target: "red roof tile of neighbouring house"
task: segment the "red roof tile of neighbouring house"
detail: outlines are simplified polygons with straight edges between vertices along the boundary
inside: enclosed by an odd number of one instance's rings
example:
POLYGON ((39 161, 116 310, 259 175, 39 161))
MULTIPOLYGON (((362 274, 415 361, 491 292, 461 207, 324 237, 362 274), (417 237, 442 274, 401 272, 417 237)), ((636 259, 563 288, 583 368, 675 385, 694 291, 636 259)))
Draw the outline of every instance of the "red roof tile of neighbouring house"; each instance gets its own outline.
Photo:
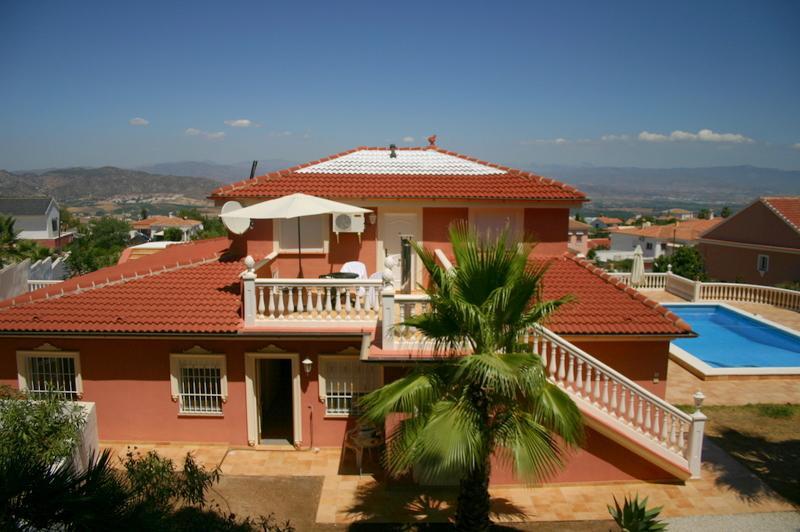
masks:
POLYGON ((543 299, 556 299, 570 294, 575 300, 562 306, 548 319, 546 326, 559 335, 679 335, 692 334, 689 325, 673 313, 634 289, 624 285, 602 270, 593 266, 588 262, 569 255, 547 260, 548 267, 543 280, 543 299))
POLYGON ((619 219, 620 218, 610 217, 600 216, 594 219, 597 220, 605 224, 606 225, 618 225, 623 223, 623 220, 619 219))
POLYGON ((362 147, 330 156, 326 158, 221 187, 211 194, 211 199, 256 198, 274 198, 298 192, 331 198, 432 199, 455 199, 533 201, 586 201, 586 196, 576 189, 560 182, 524 171, 490 163, 433 146, 422 148, 396 148, 396 157, 390 157, 390 149, 362 147))
POLYGON ((606 248, 610 248, 610 238, 594 238, 588 240, 588 246, 589 250, 597 248, 601 246, 605 246, 606 248))
MULTIPOLYGON (((242 331, 240 279, 244 266, 239 259, 226 257, 228 240, 221 238, 170 247, 160 253, 104 269, 0 303, 0 331, 29 333, 38 332, 129 334, 165 333, 234 334, 242 331)), ((625 287, 603 272, 583 261, 565 256, 547 259, 549 267, 544 280, 544 297, 549 299, 571 294, 576 300, 563 306, 549 321, 548 326, 558 334, 611 335, 682 335, 690 333, 688 326, 667 310, 632 289, 625 287)))
POLYGON ((762 202, 797 231, 800 232, 800 196, 786 196, 784 197, 765 197, 761 198, 762 202))
POLYGON ((616 228, 609 232, 616 234, 626 234, 663 240, 673 240, 684 242, 693 242, 698 240, 701 234, 715 227, 723 221, 722 217, 712 219, 690 219, 670 224, 662 225, 651 225, 646 227, 616 228))
POLYGON ((133 222, 132 225, 135 229, 148 229, 154 226, 161 227, 192 227, 200 225, 203 222, 196 220, 172 216, 155 215, 144 219, 133 222))

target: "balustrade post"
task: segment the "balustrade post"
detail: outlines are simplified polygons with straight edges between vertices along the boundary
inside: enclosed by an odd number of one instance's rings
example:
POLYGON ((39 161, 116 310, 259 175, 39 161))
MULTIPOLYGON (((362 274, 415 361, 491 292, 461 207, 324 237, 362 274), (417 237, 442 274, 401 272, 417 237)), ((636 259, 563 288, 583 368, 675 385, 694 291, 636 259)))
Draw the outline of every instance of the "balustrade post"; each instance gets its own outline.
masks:
POLYGON ((394 348, 394 337, 392 329, 394 324, 394 319, 395 297, 393 269, 395 265, 394 259, 387 257, 384 263, 385 268, 383 272, 383 288, 381 292, 382 309, 381 326, 382 331, 383 349, 390 349, 394 348))
POLYGON ((702 463, 701 459, 702 455, 702 448, 705 424, 707 420, 707 416, 700 411, 705 397, 701 391, 697 391, 693 397, 696 410, 691 416, 692 420, 689 434, 688 449, 688 456, 689 468, 693 478, 700 478, 701 470, 702 463))
POLYGON ((242 275, 242 287, 244 315, 244 321, 246 326, 254 326, 257 310, 255 282, 257 276, 255 272, 255 261, 252 256, 247 256, 244 261, 244 264, 247 269, 242 275))

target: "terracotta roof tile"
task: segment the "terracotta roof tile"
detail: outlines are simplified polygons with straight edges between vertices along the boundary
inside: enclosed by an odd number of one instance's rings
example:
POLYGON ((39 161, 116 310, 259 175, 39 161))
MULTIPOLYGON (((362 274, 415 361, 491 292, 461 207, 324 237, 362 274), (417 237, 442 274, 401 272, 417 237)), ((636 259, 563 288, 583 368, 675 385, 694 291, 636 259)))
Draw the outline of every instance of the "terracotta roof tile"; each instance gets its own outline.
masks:
POLYGON ((547 326, 558 334, 580 334, 683 335, 691 333, 691 327, 674 314, 634 289, 629 289, 608 274, 586 262, 569 255, 557 258, 545 259, 549 267, 543 281, 543 298, 552 300, 569 294, 575 299, 561 307, 548 321, 547 326))
POLYGON ((626 234, 668 240, 676 239, 680 241, 689 242, 698 240, 701 234, 712 229, 722 222, 723 218, 716 218, 712 219, 691 219, 670 224, 662 225, 651 225, 646 227, 618 228, 613 229, 609 232, 616 234, 626 234))
POLYGON ((796 230, 800 232, 800 196, 787 196, 785 197, 766 197, 760 199, 766 205, 796 230))
POLYGON ((586 201, 586 196, 574 187, 524 171, 511 169, 435 147, 419 148, 398 148, 398 159, 391 160, 386 154, 386 161, 379 164, 369 152, 384 153, 387 149, 361 147, 320 160, 224 186, 214 191, 210 197, 214 199, 241 198, 272 198, 299 192, 331 198, 456 199, 538 201, 586 201), (405 164, 404 153, 414 154, 405 164), (419 153, 429 153, 433 155, 421 157, 419 153))

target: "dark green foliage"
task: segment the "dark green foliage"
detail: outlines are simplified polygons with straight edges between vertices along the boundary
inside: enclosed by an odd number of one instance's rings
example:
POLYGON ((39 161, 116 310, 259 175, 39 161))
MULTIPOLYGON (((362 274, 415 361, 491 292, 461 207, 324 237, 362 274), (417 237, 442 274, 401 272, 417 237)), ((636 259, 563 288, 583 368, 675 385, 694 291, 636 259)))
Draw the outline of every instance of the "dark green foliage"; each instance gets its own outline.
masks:
POLYGON ((131 227, 127 222, 111 217, 105 217, 91 220, 82 236, 74 240, 67 248, 70 253, 67 263, 73 276, 88 273, 117 263, 119 256, 129 239, 129 232, 131 227))
POLYGON ((183 240, 183 232, 180 228, 174 227, 168 227, 163 232, 163 240, 166 241, 179 242, 183 240))
POLYGON ((673 273, 692 280, 698 280, 703 281, 707 279, 705 272, 703 257, 695 247, 685 246, 677 248, 671 255, 663 255, 657 258, 653 264, 653 272, 664 272, 668 271, 668 267, 671 263, 673 273))
POLYGON ((60 399, 55 395, 46 395, 37 400, 33 400, 21 395, 3 391, 0 404, 0 461, 12 457, 26 457, 31 460, 50 464, 70 456, 79 440, 81 430, 85 422, 83 411, 79 406, 71 402, 60 399))
POLYGON ((697 217, 700 219, 709 219, 711 215, 711 211, 707 208, 702 208, 698 213, 697 217))
POLYGON ((391 475, 400 476, 413 469, 421 480, 460 479, 456 526, 457 530, 482 531, 490 527, 488 481, 491 472, 490 457, 494 455, 513 467, 519 477, 529 480, 543 479, 561 467, 564 449, 577 445, 583 438, 581 415, 569 396, 547 380, 541 359, 518 341, 521 333, 543 321, 568 299, 541 300, 541 283, 545 269, 527 262, 532 245, 510 239, 505 231, 495 239, 482 240, 467 225, 455 225, 449 231, 457 266, 449 271, 442 269, 431 252, 414 243, 413 247, 430 275, 430 311, 408 318, 403 324, 414 327, 426 336, 440 357, 433 363, 418 364, 407 375, 363 397, 364 421, 381 427, 387 415, 394 412, 409 414, 389 436, 384 462, 391 475), (464 357, 465 348, 473 353, 464 357))
POLYGON ((732 213, 732 211, 730 207, 726 205, 722 209, 719 215, 723 218, 728 218, 732 213))
POLYGON ((648 498, 639 501, 638 493, 635 498, 629 499, 626 495, 622 508, 614 496, 614 507, 607 505, 608 510, 613 519, 622 530, 626 532, 656 532, 666 529, 666 524, 657 519, 663 507, 658 507, 647 510, 647 504, 648 498))
POLYGON ((16 228, 16 221, 14 217, 10 216, 0 215, 0 268, 12 263, 19 262, 29 258, 33 262, 44 259, 53 254, 48 249, 31 240, 19 240, 17 237, 19 232, 16 228))
POLYGON ((796 405, 786 404, 761 404, 757 406, 759 414, 766 417, 779 419, 780 418, 787 418, 792 417, 798 408, 796 405))

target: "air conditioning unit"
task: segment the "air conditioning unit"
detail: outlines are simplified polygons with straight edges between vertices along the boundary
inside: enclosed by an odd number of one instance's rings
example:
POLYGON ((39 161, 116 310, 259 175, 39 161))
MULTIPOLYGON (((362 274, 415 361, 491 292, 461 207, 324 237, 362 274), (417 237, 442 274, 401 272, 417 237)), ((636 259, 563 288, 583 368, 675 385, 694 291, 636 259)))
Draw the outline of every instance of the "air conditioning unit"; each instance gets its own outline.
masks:
POLYGON ((364 214, 337 213, 333 213, 333 230, 337 237, 337 242, 340 233, 358 233, 360 239, 362 233, 363 233, 365 225, 364 214))

